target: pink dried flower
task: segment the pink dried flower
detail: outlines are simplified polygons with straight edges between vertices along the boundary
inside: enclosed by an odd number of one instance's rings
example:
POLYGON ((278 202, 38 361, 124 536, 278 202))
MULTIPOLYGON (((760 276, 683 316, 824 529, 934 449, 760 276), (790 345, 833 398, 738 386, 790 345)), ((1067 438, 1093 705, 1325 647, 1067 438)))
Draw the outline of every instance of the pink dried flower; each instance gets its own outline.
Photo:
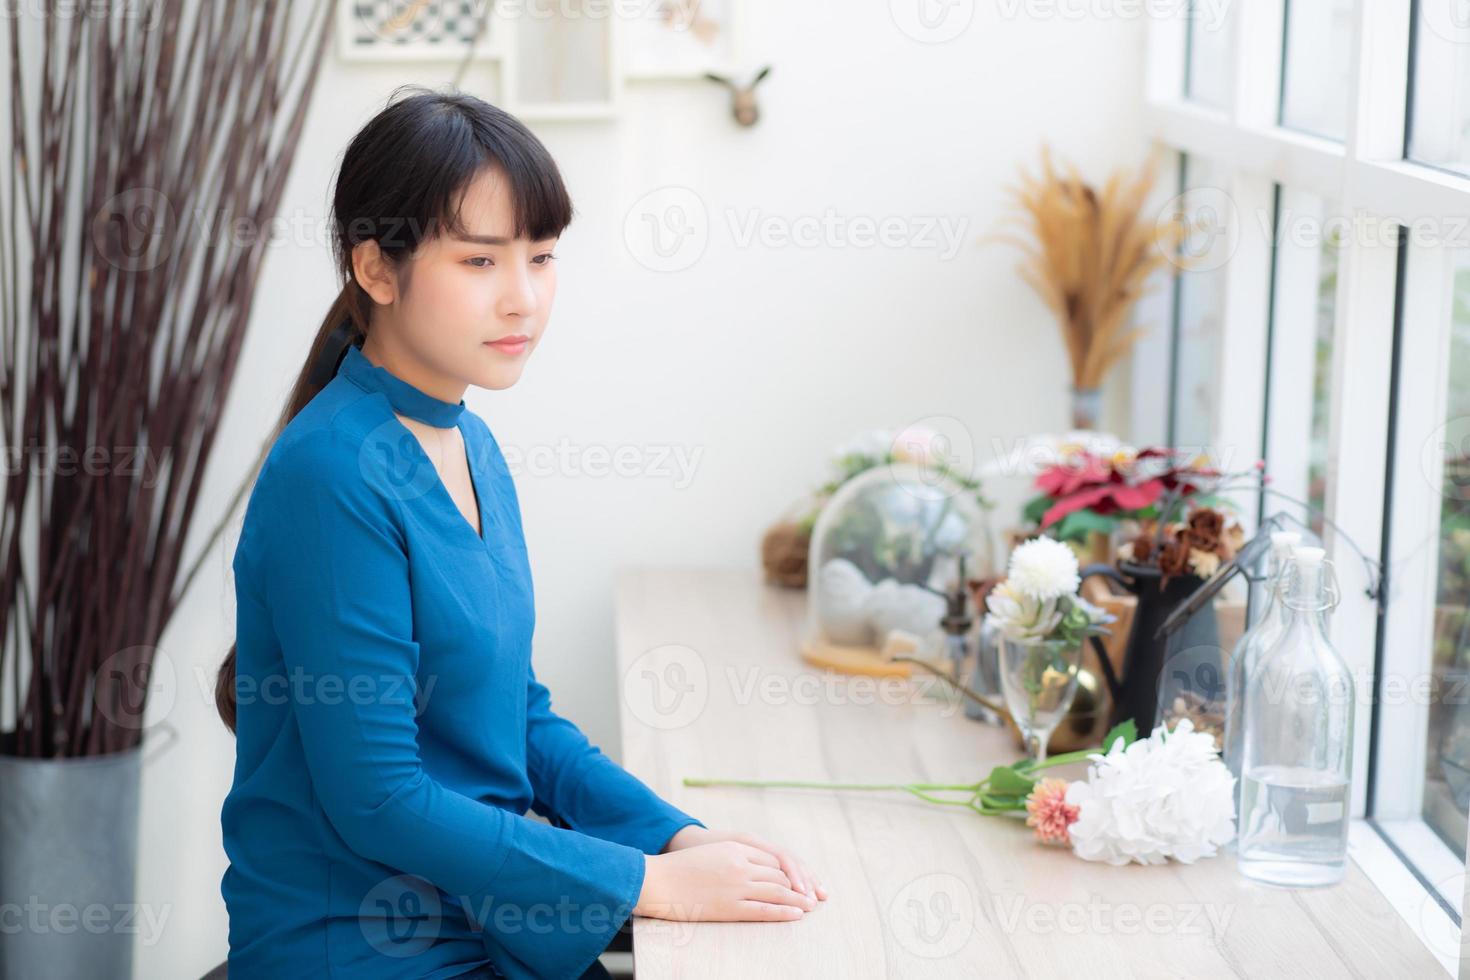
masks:
POLYGON ((1069 826, 1080 818, 1080 806, 1068 803, 1066 799, 1068 784, 1066 780, 1058 778, 1047 778, 1039 781, 1028 796, 1026 804, 1027 826, 1034 828, 1036 837, 1044 843, 1070 844, 1069 826))

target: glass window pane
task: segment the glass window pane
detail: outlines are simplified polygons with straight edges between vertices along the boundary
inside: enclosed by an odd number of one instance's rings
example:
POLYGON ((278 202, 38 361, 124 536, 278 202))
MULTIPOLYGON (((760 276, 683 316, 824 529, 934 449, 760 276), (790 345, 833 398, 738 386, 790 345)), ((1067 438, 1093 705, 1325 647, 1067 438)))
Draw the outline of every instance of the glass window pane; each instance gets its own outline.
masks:
POLYGON ((1219 109, 1228 110, 1234 74, 1232 64, 1234 28, 1234 4, 1205 2, 1201 0, 1191 0, 1187 22, 1187 54, 1185 78, 1185 94, 1188 99, 1219 109))
MULTIPOLYGON (((1463 438, 1470 411, 1470 249, 1459 251, 1455 275, 1452 329, 1447 357, 1446 434, 1463 437, 1440 439, 1443 468, 1432 659, 1435 687, 1442 692, 1459 691, 1470 675, 1470 510, 1470 439, 1463 438)), ((1424 820, 1456 854, 1463 853, 1467 836, 1467 808, 1470 804, 1470 704, 1464 696, 1430 698, 1427 771, 1421 811, 1424 820)))
POLYGON ((1413 95, 1410 110, 1409 158, 1470 175, 1470 19, 1461 5, 1443 0, 1416 3, 1418 11, 1414 37, 1413 95))
POLYGON ((1271 491, 1265 499, 1266 513, 1285 511, 1307 522, 1321 538, 1324 524, 1321 512, 1325 509, 1332 363, 1338 260, 1346 224, 1335 205, 1309 193, 1282 188, 1277 215, 1269 370, 1269 417, 1267 421, 1266 455, 1271 491), (1310 509, 1293 505, 1290 500, 1306 501, 1310 509))
POLYGON ((1284 126, 1340 141, 1346 138, 1354 16, 1354 0, 1291 0, 1287 7, 1285 27, 1285 50, 1281 121, 1284 126))
POLYGON ((1233 211, 1228 195, 1228 171, 1198 156, 1184 159, 1183 221, 1190 231, 1181 247, 1181 271, 1177 288, 1176 333, 1171 438, 1175 446, 1204 449, 1213 446, 1214 421, 1218 410, 1222 320, 1225 283, 1225 265, 1229 257, 1233 211))

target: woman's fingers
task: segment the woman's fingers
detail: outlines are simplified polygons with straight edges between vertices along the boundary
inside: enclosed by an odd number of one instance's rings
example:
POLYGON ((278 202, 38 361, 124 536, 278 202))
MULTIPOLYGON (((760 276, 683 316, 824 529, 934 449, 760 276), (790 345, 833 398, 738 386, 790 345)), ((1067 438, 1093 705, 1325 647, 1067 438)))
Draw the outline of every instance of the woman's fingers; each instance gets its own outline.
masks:
POLYGON ((748 860, 754 863, 780 869, 780 863, 776 856, 765 850, 747 843, 745 854, 748 860))
POLYGON ((735 903, 736 910, 742 920, 751 921, 787 921, 799 919, 805 915, 803 909, 789 905, 750 900, 740 900, 735 903))
POLYGON ((755 865, 750 869, 749 874, 751 880, 769 882, 790 888, 791 883, 787 875, 778 868, 761 865, 755 865))
POLYGON ((787 850, 753 834, 741 833, 735 838, 773 857, 791 882, 793 888, 815 898, 824 898, 826 895, 817 895, 812 876, 806 866, 787 850))
POLYGON ((755 881, 750 884, 747 897, 755 900, 795 906, 804 910, 809 910, 815 907, 815 900, 803 893, 774 883, 755 881))
POLYGON ((819 878, 811 871, 810 867, 803 862, 801 867, 804 880, 810 885, 815 896, 820 900, 826 900, 827 893, 819 878))

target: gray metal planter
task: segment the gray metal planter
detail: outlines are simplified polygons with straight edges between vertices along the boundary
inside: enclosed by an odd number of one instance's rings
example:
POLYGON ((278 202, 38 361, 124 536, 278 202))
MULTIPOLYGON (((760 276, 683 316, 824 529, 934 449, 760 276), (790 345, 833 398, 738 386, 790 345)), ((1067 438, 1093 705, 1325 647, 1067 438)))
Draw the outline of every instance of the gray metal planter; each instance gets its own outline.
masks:
MULTIPOLYGON (((146 750, 141 746, 105 756, 42 760, 0 756, 0 980, 35 980, 39 978, 125 978, 131 976, 135 936, 147 921, 136 904, 135 885, 137 864, 140 781, 146 750)), ((171 743, 171 739, 147 752, 150 758, 171 743)))

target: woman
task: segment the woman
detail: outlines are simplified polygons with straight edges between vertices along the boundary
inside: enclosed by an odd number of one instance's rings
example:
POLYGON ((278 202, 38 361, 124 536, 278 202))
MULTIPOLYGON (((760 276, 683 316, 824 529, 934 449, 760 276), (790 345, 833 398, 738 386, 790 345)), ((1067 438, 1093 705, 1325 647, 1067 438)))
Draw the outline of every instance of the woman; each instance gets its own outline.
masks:
POLYGON ((238 738, 234 783, 222 810, 231 977, 578 977, 605 974, 595 961, 633 914, 679 919, 785 921, 800 918, 828 896, 818 879, 791 853, 747 834, 715 831, 669 804, 597 750, 573 724, 555 714, 529 663, 535 607, 515 488, 494 435, 461 399, 468 384, 501 391, 517 381, 546 328, 557 284, 553 248, 572 216, 570 200, 546 148, 515 118, 471 96, 415 91, 394 100, 353 139, 342 160, 333 202, 336 258, 346 285, 322 325, 250 498, 235 557, 238 636, 218 679, 219 710, 238 738))

